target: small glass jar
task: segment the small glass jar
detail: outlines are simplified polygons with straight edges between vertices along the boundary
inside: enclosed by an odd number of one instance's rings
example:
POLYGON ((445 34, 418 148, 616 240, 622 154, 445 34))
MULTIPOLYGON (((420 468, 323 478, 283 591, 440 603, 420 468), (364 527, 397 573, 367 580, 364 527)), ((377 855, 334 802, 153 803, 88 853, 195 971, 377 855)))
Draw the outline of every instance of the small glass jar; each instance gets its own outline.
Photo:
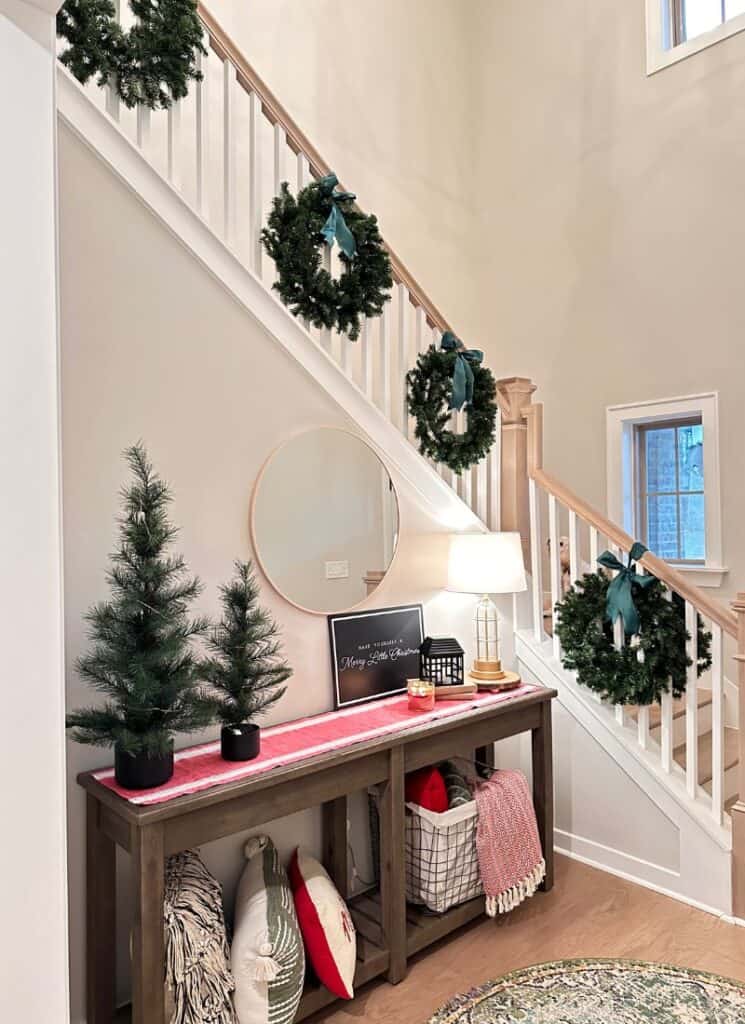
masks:
POLYGON ((429 711, 434 710, 435 704, 435 685, 432 681, 419 679, 407 679, 408 706, 410 710, 417 711, 429 711))

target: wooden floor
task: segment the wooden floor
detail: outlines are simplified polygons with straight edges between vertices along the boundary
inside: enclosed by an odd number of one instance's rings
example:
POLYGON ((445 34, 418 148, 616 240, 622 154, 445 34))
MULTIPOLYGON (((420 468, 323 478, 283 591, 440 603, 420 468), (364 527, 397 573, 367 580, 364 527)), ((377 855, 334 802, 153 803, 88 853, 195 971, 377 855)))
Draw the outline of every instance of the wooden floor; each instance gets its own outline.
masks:
POLYGON ((576 957, 620 957, 658 961, 707 970, 745 981, 745 928, 727 924, 713 916, 581 864, 558 857, 556 884, 552 894, 539 894, 504 919, 477 922, 414 960, 406 979, 395 988, 379 981, 366 986, 351 1004, 337 1004, 309 1019, 318 1024, 352 1024, 364 1020, 366 1024, 424 1024, 432 1013, 454 995, 484 983, 514 969, 541 962, 576 957))

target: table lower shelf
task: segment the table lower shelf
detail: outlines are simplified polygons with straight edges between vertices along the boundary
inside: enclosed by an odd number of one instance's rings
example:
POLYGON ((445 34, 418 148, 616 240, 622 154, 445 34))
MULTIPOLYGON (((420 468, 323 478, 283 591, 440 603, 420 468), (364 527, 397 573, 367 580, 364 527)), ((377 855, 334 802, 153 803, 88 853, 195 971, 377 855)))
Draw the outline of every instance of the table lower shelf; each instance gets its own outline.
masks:
MULTIPOLYGON (((380 894, 378 890, 371 890, 354 897, 349 901, 349 909, 357 931, 358 961, 354 979, 355 990, 387 971, 389 963, 389 955, 383 940, 380 894)), ((483 915, 485 911, 484 897, 478 897, 439 915, 432 914, 417 906, 407 903, 407 955, 412 956, 444 937, 454 930, 483 915)), ((321 1009, 335 1002, 337 998, 324 987, 319 985, 311 985, 306 988, 295 1020, 299 1022, 321 1009)))

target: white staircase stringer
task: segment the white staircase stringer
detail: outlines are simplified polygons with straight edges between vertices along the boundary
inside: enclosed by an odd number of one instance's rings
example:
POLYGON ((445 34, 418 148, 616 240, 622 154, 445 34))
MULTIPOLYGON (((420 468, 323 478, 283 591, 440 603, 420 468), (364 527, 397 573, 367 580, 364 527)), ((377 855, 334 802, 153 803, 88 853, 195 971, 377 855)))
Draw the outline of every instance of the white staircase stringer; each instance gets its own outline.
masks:
MULTIPOLYGON (((652 751, 643 751, 635 741, 635 731, 619 726, 612 708, 597 701, 577 684, 573 677, 551 653, 550 643, 537 643, 531 631, 520 630, 515 633, 515 654, 523 677, 557 689, 560 707, 573 718, 613 763, 677 830, 679 852, 676 868, 651 863, 630 854, 631 842, 626 850, 611 848, 590 836, 576 836, 557 814, 556 848, 571 856, 716 914, 731 915, 731 831, 729 820, 721 827, 714 822, 704 804, 691 799, 686 792, 685 773, 676 765, 670 776, 663 772, 652 751)), ((614 793, 597 791, 595 814, 613 816, 619 809, 614 808, 614 793)), ((562 802, 572 804, 575 794, 562 792, 562 802)), ((556 790, 571 784, 557 775, 556 790)), ((633 817, 633 808, 624 807, 624 815, 633 817)), ((555 747, 562 742, 560 731, 555 737, 555 747)))
POLYGON ((57 76, 58 115, 66 126, 118 177, 220 284, 349 416, 380 454, 389 467, 395 469, 422 506, 445 528, 454 531, 485 530, 484 524, 427 462, 414 447, 312 338, 302 325, 252 271, 247 268, 122 132, 116 123, 90 99, 83 88, 63 67, 59 66, 57 76))

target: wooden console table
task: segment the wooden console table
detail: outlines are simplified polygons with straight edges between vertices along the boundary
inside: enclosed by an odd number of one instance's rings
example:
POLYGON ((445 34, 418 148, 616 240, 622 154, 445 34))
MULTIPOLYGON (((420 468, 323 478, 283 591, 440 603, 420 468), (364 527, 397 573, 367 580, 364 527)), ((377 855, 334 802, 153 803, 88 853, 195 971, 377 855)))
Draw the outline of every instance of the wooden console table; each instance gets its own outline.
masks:
MULTIPOLYGON (((132 943, 132 1024, 164 1024, 164 860, 171 854, 234 834, 307 808, 322 806, 324 863, 343 895, 348 898, 347 795, 375 784, 383 786, 380 804, 381 862, 379 891, 352 898, 349 905, 358 928, 358 958, 355 987, 384 974, 393 985, 405 976, 407 958, 484 912, 483 896, 439 916, 423 915, 405 902, 404 773, 453 756, 473 756, 493 764, 493 742, 527 731, 532 733, 533 798, 546 862, 545 891, 553 885, 553 803, 551 702, 557 691, 539 689, 496 705, 467 708, 445 719, 413 724, 405 730, 259 774, 254 777, 149 806, 137 806, 120 797, 87 772, 77 777, 87 794, 87 1024, 110 1024, 114 1020, 116 942, 115 935, 116 845, 129 852, 132 863, 134 917, 132 943)), ((298 1014, 298 1022, 334 1000, 326 989, 319 987, 306 990, 298 1014)))

